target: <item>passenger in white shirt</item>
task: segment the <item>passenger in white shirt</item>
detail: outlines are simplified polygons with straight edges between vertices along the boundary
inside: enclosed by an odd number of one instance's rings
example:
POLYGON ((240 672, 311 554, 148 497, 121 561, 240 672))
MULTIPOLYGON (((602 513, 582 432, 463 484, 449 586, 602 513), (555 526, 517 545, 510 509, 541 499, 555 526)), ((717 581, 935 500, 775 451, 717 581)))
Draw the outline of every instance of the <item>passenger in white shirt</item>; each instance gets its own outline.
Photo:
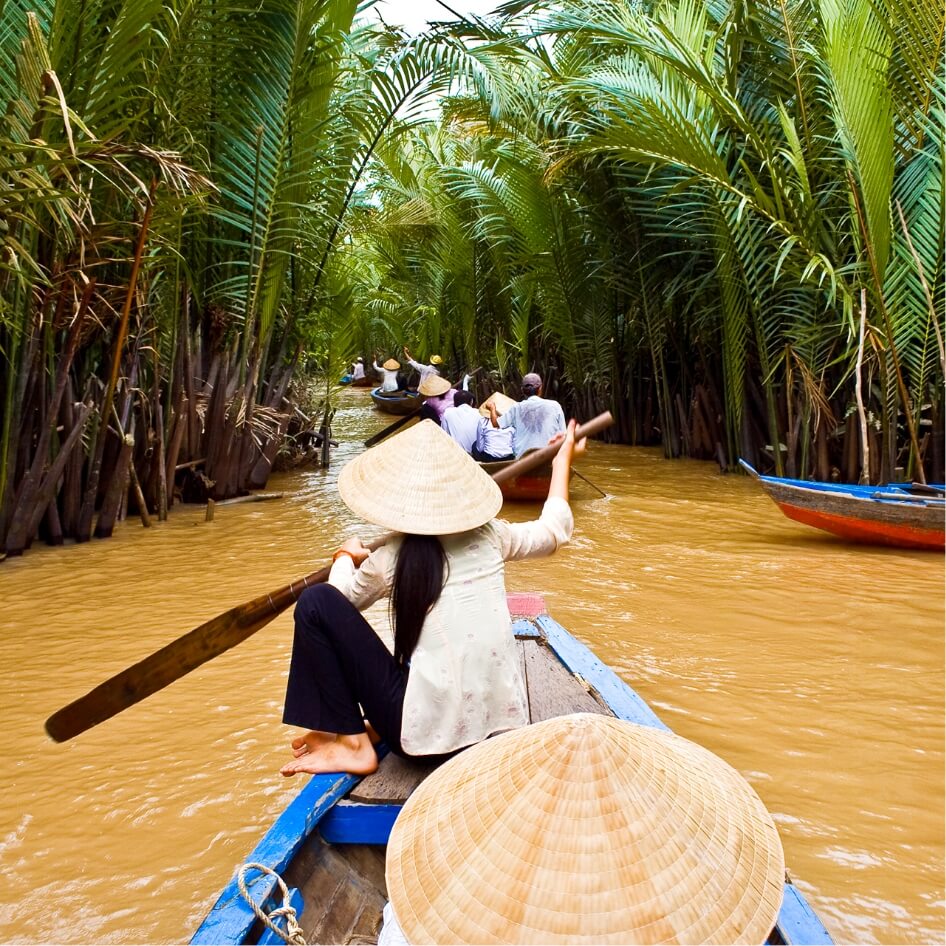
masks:
POLYGON ((494 427, 503 428, 514 427, 513 450, 516 457, 520 457, 529 450, 543 447, 565 430, 565 418, 561 407, 556 401, 541 397, 542 387, 542 379, 537 373, 529 373, 524 376, 522 382, 523 400, 517 403, 500 417, 494 407, 491 407, 491 421, 494 427))
POLYGON ((365 376, 364 364, 362 358, 358 357, 352 367, 351 376, 352 374, 352 380, 362 380, 365 376))
POLYGON ((390 394, 395 393, 399 390, 398 373, 401 364, 394 359, 390 358, 379 366, 376 359, 373 363, 373 369, 382 375, 383 379, 380 389, 380 393, 385 394, 390 394))
POLYGON ((474 448, 472 452, 473 458, 479 462, 500 462, 514 459, 513 446, 514 428, 495 428, 491 422, 491 409, 495 408, 499 417, 517 402, 500 392, 494 392, 480 408, 481 419, 474 448))
POLYGON ((408 348, 404 347, 403 351, 406 362, 419 373, 419 377, 418 386, 423 383, 426 378, 432 375, 439 376, 440 372, 438 366, 442 364, 442 358, 438 355, 433 355, 430 360, 430 364, 425 364, 414 361, 408 348))
POLYGON ((294 638, 283 721, 308 730, 291 741, 294 759, 281 768, 282 774, 337 772, 368 774, 379 765, 365 720, 396 754, 440 760, 495 733, 525 725, 529 719, 525 685, 505 595, 504 561, 548 555, 570 539, 574 523, 568 501, 568 480, 573 454, 584 449, 584 441, 576 444, 572 422, 554 461, 548 499, 538 520, 513 524, 494 518, 503 503, 499 487, 434 422, 423 421, 355 458, 342 470, 337 484, 342 498, 357 516, 397 532, 373 552, 351 538, 337 550, 328 583, 305 588, 296 605, 294 638), (395 628, 393 656, 359 612, 384 596, 391 596, 395 628))
POLYGON ((442 429, 447 433, 463 448, 466 453, 471 453, 476 443, 480 422, 484 420, 477 409, 473 407, 474 397, 469 391, 461 390, 455 393, 453 401, 454 406, 446 409, 443 414, 441 424, 442 429))

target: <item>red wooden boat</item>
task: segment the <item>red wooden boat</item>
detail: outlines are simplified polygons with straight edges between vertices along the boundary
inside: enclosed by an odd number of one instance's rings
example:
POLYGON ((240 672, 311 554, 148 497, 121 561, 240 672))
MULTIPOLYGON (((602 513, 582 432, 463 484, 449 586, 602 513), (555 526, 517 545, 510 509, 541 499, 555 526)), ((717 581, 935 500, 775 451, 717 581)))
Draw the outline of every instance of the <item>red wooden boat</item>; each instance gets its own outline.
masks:
POLYGON ((763 488, 788 518, 823 530, 852 541, 908 548, 943 551, 946 544, 946 502, 943 497, 892 491, 887 487, 878 487, 870 491, 860 487, 851 487, 845 492, 843 486, 811 482, 804 486, 776 477, 762 476, 744 462, 742 466, 759 480, 763 488))
MULTIPOLYGON (((543 501, 547 498, 552 472, 551 464, 548 464, 526 474, 501 483, 500 488, 504 499, 516 501, 543 501)), ((515 461, 507 461, 485 462, 479 463, 484 471, 491 476, 499 470, 508 466, 515 461)))

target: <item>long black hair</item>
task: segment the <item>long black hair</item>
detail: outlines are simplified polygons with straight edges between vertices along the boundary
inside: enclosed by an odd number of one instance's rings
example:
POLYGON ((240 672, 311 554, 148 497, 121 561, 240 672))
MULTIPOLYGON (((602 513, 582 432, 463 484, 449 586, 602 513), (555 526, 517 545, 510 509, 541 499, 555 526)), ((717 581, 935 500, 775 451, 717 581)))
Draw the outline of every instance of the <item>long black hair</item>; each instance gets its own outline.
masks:
POLYGON ((440 597, 448 572, 446 553, 437 536, 405 534, 397 558, 392 593, 390 599, 394 625, 394 657, 397 664, 403 667, 410 658, 417 643, 427 614, 440 597))

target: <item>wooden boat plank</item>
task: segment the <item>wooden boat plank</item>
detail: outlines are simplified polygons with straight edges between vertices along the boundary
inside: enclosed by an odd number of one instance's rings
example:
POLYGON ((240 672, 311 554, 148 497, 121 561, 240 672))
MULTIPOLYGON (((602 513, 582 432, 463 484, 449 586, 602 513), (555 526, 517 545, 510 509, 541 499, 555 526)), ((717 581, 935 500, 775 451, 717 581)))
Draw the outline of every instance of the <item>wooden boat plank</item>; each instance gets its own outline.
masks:
POLYGON ((307 943, 346 943, 356 927, 378 928, 386 896, 383 880, 384 848, 364 845, 347 845, 334 847, 325 843, 316 833, 310 839, 284 876, 288 883, 298 884, 307 903, 319 909, 311 909, 301 923, 307 943))
POLYGON ((307 941, 328 944, 341 944, 346 943, 356 924, 371 906, 373 914, 377 909, 377 904, 371 904, 372 896, 362 883, 342 882, 335 891, 331 901, 325 903, 325 909, 320 912, 320 921, 312 927, 311 937, 306 937, 307 941))
MULTIPOLYGON (((271 829, 247 857, 246 861, 264 864, 280 874, 295 856, 314 827, 327 811, 353 787, 357 780, 354 776, 335 773, 313 777, 279 817, 271 829)), ((224 889, 217 901, 190 941, 193 945, 244 942, 256 919, 252 910, 242 897, 235 877, 224 889)), ((274 879, 267 875, 251 879, 248 885, 257 903, 268 899, 276 885, 274 879)))
POLYGON ((597 713, 612 716, 610 711, 601 705, 581 684, 548 647, 536 641, 520 642, 524 652, 530 715, 530 722, 535 723, 558 716, 574 713, 597 713))
POLYGON ((390 752, 380 763, 377 771, 364 778, 351 793, 350 800, 364 804, 403 804, 420 782, 435 769, 436 765, 406 760, 390 752))
MULTIPOLYGON (((519 641, 530 708, 531 722, 576 712, 608 712, 574 677, 548 649, 533 638, 519 641)), ((351 792, 350 800, 367 805, 400 805, 437 766, 405 760, 391 753, 382 760, 376 772, 364 778, 351 792)))
POLYGON ((640 697, 587 647, 569 634, 564 628, 545 614, 536 619, 552 648, 566 667, 587 682, 601 697, 617 717, 625 720, 666 730, 670 730, 640 697))

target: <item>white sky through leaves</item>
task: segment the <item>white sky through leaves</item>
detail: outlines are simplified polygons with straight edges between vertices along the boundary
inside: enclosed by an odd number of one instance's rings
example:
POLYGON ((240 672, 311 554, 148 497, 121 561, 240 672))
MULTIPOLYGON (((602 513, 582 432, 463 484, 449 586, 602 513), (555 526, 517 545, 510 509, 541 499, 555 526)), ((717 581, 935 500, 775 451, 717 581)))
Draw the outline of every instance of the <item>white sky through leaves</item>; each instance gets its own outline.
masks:
MULTIPOLYGON (((453 19, 450 13, 435 0, 379 0, 369 16, 376 10, 387 24, 404 26, 409 33, 414 34, 421 32, 426 28, 428 21, 443 21, 453 19)), ((482 16, 492 11, 503 0, 446 0, 447 5, 460 14, 472 14, 476 16, 482 16)))

